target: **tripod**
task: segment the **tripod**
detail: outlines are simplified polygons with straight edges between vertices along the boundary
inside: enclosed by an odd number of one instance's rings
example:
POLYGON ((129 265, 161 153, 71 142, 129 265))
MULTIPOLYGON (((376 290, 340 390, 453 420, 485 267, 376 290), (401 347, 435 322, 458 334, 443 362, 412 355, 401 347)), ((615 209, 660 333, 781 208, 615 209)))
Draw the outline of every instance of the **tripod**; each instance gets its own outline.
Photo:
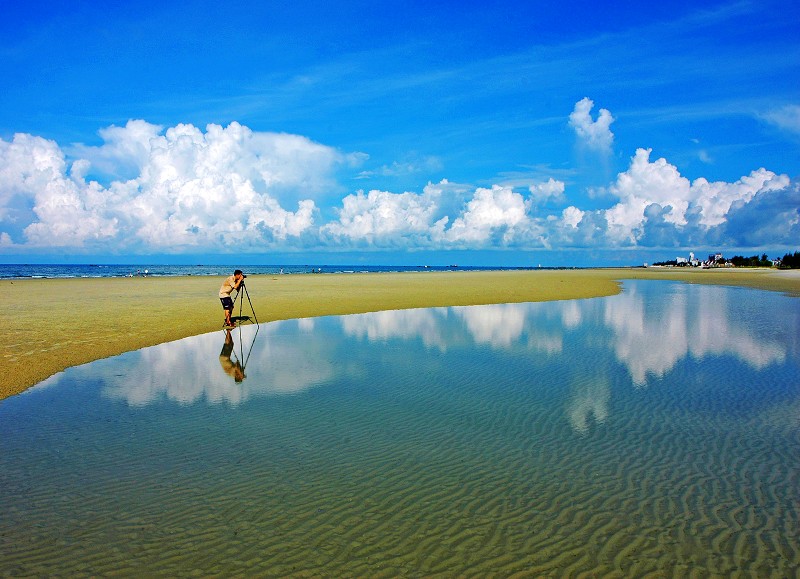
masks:
POLYGON ((245 284, 243 281, 238 289, 234 300, 234 311, 235 307, 236 301, 239 300, 239 315, 231 320, 237 322, 249 321, 258 324, 257 316, 256 315, 248 292, 245 284), (243 297, 240 301, 239 299, 242 294, 245 296, 249 305, 252 316, 252 321, 250 316, 242 315, 244 301, 243 297))

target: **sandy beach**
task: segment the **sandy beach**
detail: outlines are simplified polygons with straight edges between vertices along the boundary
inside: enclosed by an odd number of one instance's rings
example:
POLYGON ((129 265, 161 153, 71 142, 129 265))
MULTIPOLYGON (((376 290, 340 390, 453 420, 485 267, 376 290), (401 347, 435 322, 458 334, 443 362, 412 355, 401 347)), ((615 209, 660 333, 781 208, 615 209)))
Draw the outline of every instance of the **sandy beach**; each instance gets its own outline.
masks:
MULTIPOLYGON (((1 335, 4 347, 1 364, 0 399, 17 394, 65 368, 148 346, 221 329, 223 314, 217 295, 223 277, 178 277, 1 280, 6 307, 3 311, 1 335)), ((764 269, 729 269, 707 270, 658 268, 632 269, 392 273, 320 275, 264 275, 247 277, 247 288, 259 322, 409 308, 580 299, 618 294, 625 279, 659 279, 751 287, 800 296, 800 271, 779 271, 764 269)))

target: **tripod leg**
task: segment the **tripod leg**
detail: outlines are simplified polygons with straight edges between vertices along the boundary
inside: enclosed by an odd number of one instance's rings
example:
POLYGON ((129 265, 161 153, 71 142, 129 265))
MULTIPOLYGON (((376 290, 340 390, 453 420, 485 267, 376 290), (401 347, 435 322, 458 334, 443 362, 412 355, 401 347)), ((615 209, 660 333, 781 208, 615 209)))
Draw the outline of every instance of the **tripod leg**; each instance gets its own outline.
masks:
POLYGON ((239 293, 238 289, 233 299, 233 308, 231 308, 231 321, 233 322, 236 307, 236 303, 239 298, 239 293))
POLYGON ((257 325, 258 323, 257 317, 255 312, 250 298, 249 293, 246 288, 247 287, 243 285, 248 302, 250 306, 253 317, 257 325))

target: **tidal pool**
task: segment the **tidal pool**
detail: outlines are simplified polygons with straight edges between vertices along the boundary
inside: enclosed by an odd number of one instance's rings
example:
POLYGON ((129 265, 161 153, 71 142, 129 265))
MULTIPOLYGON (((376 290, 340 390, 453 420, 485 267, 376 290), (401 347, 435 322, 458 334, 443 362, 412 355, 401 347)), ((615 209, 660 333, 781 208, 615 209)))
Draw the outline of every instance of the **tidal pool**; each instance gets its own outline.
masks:
POLYGON ((638 281, 626 282, 620 295, 592 300, 408 310, 271 323, 204 335, 133 352, 67 370, 20 395, 0 402, 0 575, 160 575, 393 576, 728 575, 789 577, 800 571, 800 299, 748 289, 638 281))

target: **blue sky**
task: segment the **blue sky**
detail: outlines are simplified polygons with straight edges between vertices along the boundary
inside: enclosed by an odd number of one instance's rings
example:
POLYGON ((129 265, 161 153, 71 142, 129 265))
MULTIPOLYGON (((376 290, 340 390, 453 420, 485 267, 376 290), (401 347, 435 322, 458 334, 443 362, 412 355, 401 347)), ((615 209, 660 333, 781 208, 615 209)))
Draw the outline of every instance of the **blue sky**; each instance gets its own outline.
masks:
POLYGON ((0 254, 1 261, 223 262, 520 265, 630 265, 707 252, 778 255, 800 249, 800 8, 793 2, 640 3, 538 2, 132 2, 100 9, 93 3, 0 1, 0 254))

